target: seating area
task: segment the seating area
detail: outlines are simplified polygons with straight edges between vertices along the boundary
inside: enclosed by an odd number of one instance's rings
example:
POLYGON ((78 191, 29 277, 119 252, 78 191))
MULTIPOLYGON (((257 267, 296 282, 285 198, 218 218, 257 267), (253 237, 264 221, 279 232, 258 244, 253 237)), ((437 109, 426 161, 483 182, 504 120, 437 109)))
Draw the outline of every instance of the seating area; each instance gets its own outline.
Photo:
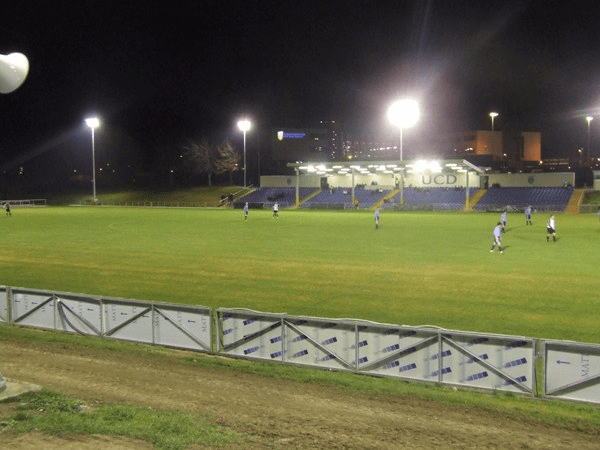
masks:
POLYGON ((474 208, 474 210, 481 211, 505 209, 515 209, 520 210, 530 206, 539 211, 562 211, 567 207, 573 191, 572 187, 502 187, 500 188, 490 188, 482 197, 474 208))
MULTIPOLYGON (((311 199, 301 205, 304 208, 315 208, 346 209, 355 207, 352 202, 352 192, 351 188, 339 188, 337 189, 326 189, 311 199)), ((389 193, 389 190, 383 190, 379 189, 375 190, 370 189, 368 190, 360 187, 355 189, 355 198, 358 202, 360 209, 367 209, 371 207, 389 193)))
MULTIPOLYGON (((408 188, 404 189, 404 205, 409 208, 413 207, 416 209, 449 210, 460 210, 465 207, 466 197, 466 189, 462 188, 441 188, 408 188)), ((392 198, 390 202, 383 205, 385 209, 395 208, 399 202, 400 194, 398 193, 392 198)), ((469 195, 472 196, 478 191, 478 188, 469 188, 469 195)))
MULTIPOLYGON (((522 210, 529 205, 539 211, 562 211, 567 207, 573 191, 573 187, 509 187, 505 188, 492 188, 487 191, 472 209, 476 211, 522 210)), ((404 204, 406 209, 422 209, 446 211, 461 210, 465 207, 466 193, 465 188, 411 188, 404 188, 404 204)), ((302 208, 323 209, 350 209, 355 207, 352 201, 352 188, 325 189, 303 203, 303 200, 320 190, 316 188, 300 188, 300 200, 302 208)), ((278 202, 281 208, 294 206, 296 199, 296 187, 260 188, 234 202, 234 206, 240 208, 247 202, 254 208, 269 207, 278 202)), ((357 188, 355 190, 355 198, 360 209, 369 209, 389 194, 390 190, 357 188)), ((389 202, 383 203, 382 209, 394 209, 398 207, 400 194, 398 192, 389 202)), ((473 187, 468 190, 471 198, 476 194, 479 188, 473 187)))

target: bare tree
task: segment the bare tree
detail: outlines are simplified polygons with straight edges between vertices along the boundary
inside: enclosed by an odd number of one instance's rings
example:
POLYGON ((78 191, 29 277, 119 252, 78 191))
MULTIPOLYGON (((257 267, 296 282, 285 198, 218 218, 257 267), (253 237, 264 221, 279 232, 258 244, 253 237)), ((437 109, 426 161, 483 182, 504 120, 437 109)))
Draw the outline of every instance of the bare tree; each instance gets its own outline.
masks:
POLYGON ((207 174, 208 180, 208 185, 212 187, 212 176, 215 172, 216 174, 214 153, 209 144, 207 139, 203 138, 199 143, 190 143, 190 145, 184 148, 183 158, 184 166, 184 170, 192 176, 192 177, 201 173, 207 174))
POLYGON ((217 149, 217 158, 215 161, 216 173, 220 173, 229 172, 229 185, 233 184, 233 172, 238 171, 240 167, 241 156, 232 146, 229 140, 227 138, 217 149))

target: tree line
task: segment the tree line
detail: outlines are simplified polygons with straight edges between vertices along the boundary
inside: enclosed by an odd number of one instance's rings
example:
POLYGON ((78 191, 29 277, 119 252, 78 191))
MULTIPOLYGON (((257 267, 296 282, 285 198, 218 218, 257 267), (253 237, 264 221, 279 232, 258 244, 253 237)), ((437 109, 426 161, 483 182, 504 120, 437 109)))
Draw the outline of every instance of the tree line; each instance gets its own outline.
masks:
POLYGON ((182 159, 183 172, 190 179, 202 174, 206 174, 208 181, 208 185, 212 187, 212 176, 228 172, 230 184, 233 184, 233 172, 241 170, 241 155, 234 149, 229 140, 226 140, 218 146, 211 146, 206 138, 202 138, 199 142, 190 142, 187 146, 183 148, 182 159))

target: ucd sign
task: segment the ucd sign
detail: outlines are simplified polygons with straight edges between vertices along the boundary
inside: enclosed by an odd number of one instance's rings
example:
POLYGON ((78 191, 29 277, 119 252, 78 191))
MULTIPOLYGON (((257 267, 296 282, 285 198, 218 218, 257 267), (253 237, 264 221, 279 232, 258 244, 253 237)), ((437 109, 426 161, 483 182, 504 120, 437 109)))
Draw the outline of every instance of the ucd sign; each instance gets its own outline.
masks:
POLYGON ((422 175, 421 179, 422 185, 429 185, 433 184, 439 186, 452 185, 456 185, 457 181, 457 177, 453 174, 439 174, 435 175, 422 175))

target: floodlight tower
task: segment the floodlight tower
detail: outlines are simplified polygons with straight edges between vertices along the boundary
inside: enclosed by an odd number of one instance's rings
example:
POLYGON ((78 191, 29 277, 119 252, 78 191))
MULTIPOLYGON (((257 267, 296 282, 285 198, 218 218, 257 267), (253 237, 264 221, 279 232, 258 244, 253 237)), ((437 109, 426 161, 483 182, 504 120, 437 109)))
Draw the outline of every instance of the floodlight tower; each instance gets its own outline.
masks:
POLYGON ((100 120, 96 117, 85 118, 85 123, 91 129, 92 143, 92 152, 93 172, 92 176, 93 186, 93 199, 94 205, 96 202, 96 180, 95 157, 95 135, 94 130, 100 126, 100 120))
POLYGON ((392 104, 388 110, 388 118, 392 124, 400 128, 400 142, 399 149, 401 178, 400 187, 400 205, 404 206, 404 178, 403 155, 403 130, 405 127, 409 127, 415 124, 419 117, 419 108, 417 102, 413 100, 401 100, 392 104))
POLYGON ((492 157, 495 161, 495 155, 494 153, 495 149, 494 142, 494 119, 500 114, 496 112, 490 112, 489 115, 491 119, 491 129, 492 133, 491 140, 491 147, 492 157))
POLYGON ((489 115, 491 119, 491 131, 494 132, 494 120, 499 114, 496 112, 490 112, 489 115))
POLYGON ((244 173, 244 186, 245 188, 247 184, 246 177, 247 172, 246 171, 246 132, 250 129, 251 125, 251 122, 247 119, 243 119, 238 122, 238 127, 243 133, 243 151, 244 173))
POLYGON ((593 116, 588 116, 586 117, 587 125, 587 149, 588 159, 591 160, 592 156, 591 148, 590 129, 592 119, 593 121, 593 116))

